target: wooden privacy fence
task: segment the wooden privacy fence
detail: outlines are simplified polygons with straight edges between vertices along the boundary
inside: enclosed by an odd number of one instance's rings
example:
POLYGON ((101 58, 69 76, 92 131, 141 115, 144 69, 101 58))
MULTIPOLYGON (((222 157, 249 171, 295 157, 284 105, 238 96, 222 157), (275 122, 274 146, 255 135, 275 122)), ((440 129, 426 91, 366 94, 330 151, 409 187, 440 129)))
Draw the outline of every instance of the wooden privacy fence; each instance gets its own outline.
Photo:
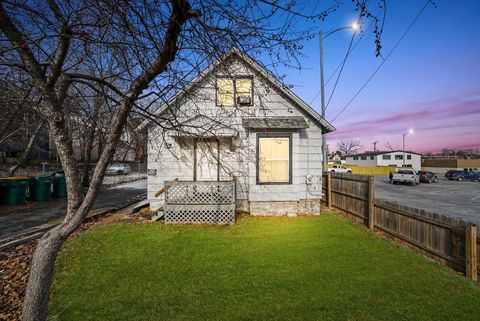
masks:
POLYGON ((458 271, 465 273, 467 277, 476 281, 478 277, 478 257, 480 257, 480 249, 476 226, 462 220, 380 199, 375 197, 373 176, 332 173, 323 173, 323 195, 322 200, 328 207, 338 209, 345 213, 348 218, 365 225, 370 229, 386 235, 458 271))

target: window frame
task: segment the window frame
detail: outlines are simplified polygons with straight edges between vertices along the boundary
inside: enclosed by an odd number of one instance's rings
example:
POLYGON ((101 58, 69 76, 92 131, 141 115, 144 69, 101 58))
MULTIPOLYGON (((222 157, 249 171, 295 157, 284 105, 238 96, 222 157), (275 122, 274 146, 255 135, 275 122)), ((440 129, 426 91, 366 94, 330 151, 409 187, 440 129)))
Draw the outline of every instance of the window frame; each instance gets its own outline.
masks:
POLYGON ((411 154, 407 154, 406 157, 407 160, 412 160, 412 155, 411 154))
POLYGON ((293 152, 293 135, 290 133, 257 133, 256 142, 256 185, 292 185, 292 166, 293 160, 292 162, 293 152), (260 147, 260 138, 289 138, 289 166, 288 170, 289 178, 288 182, 260 182, 259 177, 259 173, 260 153, 259 155, 260 147))
POLYGON ((391 160, 391 154, 385 155, 386 154, 382 155, 382 160, 391 160))
POLYGON ((360 156, 360 160, 367 160, 367 156, 360 156))
POLYGON ((220 76, 216 76, 215 82, 215 105, 218 107, 249 107, 254 106, 254 76, 250 75, 228 76, 222 76, 218 75, 220 76), (219 89, 218 84, 218 80, 221 79, 229 79, 233 80, 233 105, 225 105, 219 104, 218 95, 218 91, 219 89), (251 104, 249 105, 238 105, 237 102, 237 96, 236 83, 237 79, 246 79, 250 80, 251 84, 251 104))

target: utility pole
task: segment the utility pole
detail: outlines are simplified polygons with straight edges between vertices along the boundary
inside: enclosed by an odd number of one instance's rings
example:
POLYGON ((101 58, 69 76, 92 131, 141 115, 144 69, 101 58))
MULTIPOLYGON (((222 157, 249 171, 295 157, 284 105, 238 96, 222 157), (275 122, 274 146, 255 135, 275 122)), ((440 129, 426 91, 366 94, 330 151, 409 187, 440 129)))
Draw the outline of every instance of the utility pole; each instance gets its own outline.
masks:
MULTIPOLYGON (((324 120, 326 115, 325 96, 324 72, 323 55, 323 39, 329 36, 332 34, 345 29, 351 29, 356 30, 360 27, 358 23, 354 23, 350 26, 342 27, 326 33, 324 38, 322 31, 319 32, 319 44, 320 54, 319 52, 320 60, 320 72, 321 106, 321 115, 324 120)), ((326 139, 326 135, 322 132, 322 146, 323 170, 326 170, 328 163, 327 152, 326 139)))
POLYGON ((376 152, 377 151, 376 146, 378 142, 379 141, 375 141, 371 144, 373 144, 373 152, 376 152))
POLYGON ((413 129, 411 129, 407 130, 404 134, 403 132, 402 142, 403 160, 403 167, 405 167, 405 136, 409 134, 412 134, 413 133, 413 129))
MULTIPOLYGON (((320 63, 320 73, 321 101, 321 116, 325 119, 326 108, 325 107, 325 102, 324 79, 324 75, 323 52, 323 35, 321 31, 320 31, 319 35, 320 63)), ((328 164, 327 154, 326 137, 325 133, 322 132, 322 150, 323 168, 324 172, 327 168, 328 164)))

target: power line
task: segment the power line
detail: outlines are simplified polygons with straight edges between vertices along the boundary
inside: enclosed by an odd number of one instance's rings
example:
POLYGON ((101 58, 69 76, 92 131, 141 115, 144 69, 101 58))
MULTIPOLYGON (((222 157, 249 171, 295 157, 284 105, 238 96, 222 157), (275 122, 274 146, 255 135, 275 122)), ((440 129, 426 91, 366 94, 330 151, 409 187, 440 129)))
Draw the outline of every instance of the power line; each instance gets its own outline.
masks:
MULTIPOLYGON (((353 46, 350 51, 350 53, 353 52, 353 51, 361 40, 362 40, 364 36, 372 26, 374 21, 371 21, 369 25, 365 31, 363 31, 359 34, 359 38, 358 39, 353 46)), ((343 64, 343 60, 337 67, 327 80, 325 84, 326 87, 328 84, 342 66, 343 64)), ((321 90, 319 90, 309 104, 310 105, 317 99, 321 92, 321 90)))
POLYGON ((333 88, 326 105, 325 110, 327 109, 333 96, 336 89, 341 75, 346 63, 346 61, 351 51, 352 46, 354 39, 356 35, 356 30, 353 34, 346 54, 341 65, 341 67, 337 77, 333 88))
POLYGON ((334 122, 351 104, 354 101, 367 85, 380 69, 388 59, 398 46, 403 39, 407 34, 413 26, 427 6, 431 1, 432 0, 427 0, 425 4, 422 9, 421 9, 405 31, 390 51, 385 58, 372 74, 355 94, 351 99, 337 114, 330 122, 334 122))

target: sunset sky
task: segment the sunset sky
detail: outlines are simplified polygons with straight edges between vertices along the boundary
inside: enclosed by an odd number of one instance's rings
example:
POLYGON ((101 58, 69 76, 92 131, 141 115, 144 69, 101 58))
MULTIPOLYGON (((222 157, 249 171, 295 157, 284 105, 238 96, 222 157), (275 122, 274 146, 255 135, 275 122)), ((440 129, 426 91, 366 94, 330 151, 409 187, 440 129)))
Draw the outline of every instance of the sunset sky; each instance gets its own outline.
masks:
MULTIPOLYGON (((383 66, 357 98, 333 123, 338 130, 327 137, 330 151, 335 150, 337 141, 343 138, 361 140, 364 150, 373 150, 373 141, 378 141, 377 148, 383 150, 387 142, 396 148, 401 148, 402 134, 411 127, 415 133, 406 137, 406 148, 418 152, 433 152, 445 149, 480 148, 480 0, 437 0, 437 8, 428 5, 415 24, 383 66)), ((373 35, 371 28, 349 56, 333 97, 327 109, 327 120, 331 121, 366 81, 383 60, 375 56, 373 35)), ((294 85, 293 91, 320 112, 320 96, 314 99, 319 90, 319 74, 318 37, 305 45, 304 51, 305 57, 301 57, 302 71, 287 69, 285 83, 294 85)), ((386 56, 424 5, 426 1, 416 0, 388 1, 387 16, 382 41, 383 49, 382 54, 386 56)), ((324 41, 325 77, 327 80, 343 59, 352 36, 352 31, 347 29, 336 33, 324 41)), ((351 24, 356 18, 346 0, 343 9, 327 18, 324 29, 326 31, 351 24)), ((327 101, 336 78, 336 74, 326 87, 327 101)))

